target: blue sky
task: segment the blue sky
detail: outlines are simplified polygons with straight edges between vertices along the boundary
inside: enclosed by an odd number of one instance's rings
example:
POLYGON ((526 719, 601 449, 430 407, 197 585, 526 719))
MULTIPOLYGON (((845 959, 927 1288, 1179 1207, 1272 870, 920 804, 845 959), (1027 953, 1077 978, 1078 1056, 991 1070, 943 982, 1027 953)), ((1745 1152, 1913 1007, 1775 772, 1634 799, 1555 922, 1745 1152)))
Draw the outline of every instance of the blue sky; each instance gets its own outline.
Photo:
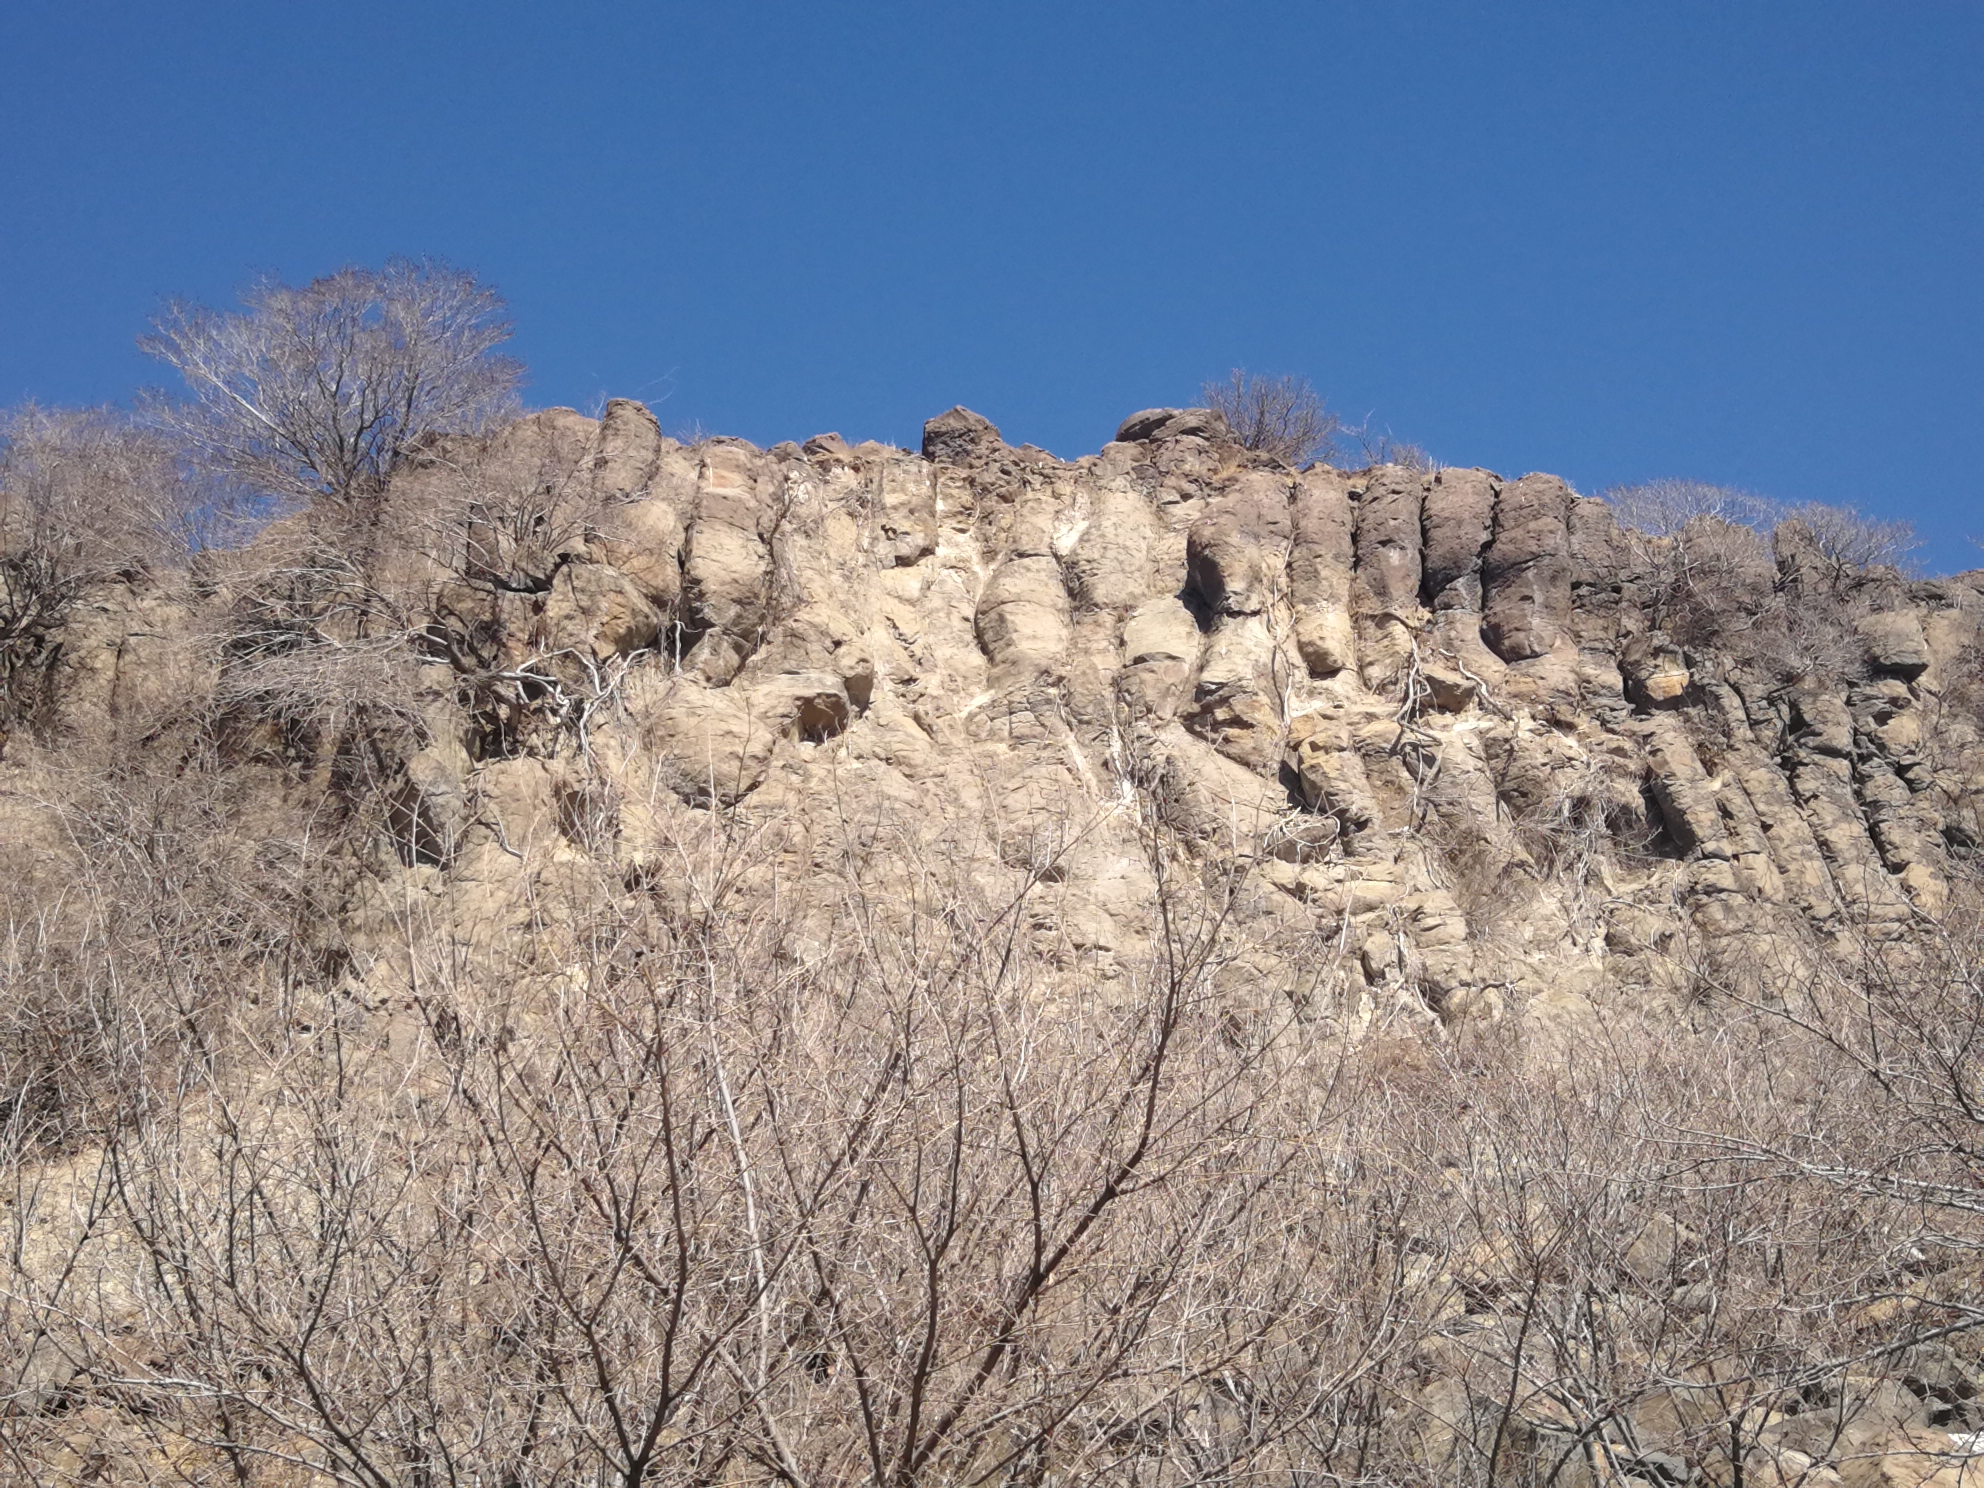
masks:
POLYGON ((1063 456, 1094 450, 1131 409, 1186 400, 1232 365, 1306 374, 1335 404, 1457 463, 1561 472, 1583 489, 1673 474, 1911 518, 1932 571, 1984 565, 1984 363, 1984 3, 1745 4, 905 3, 249 3, 119 4, 8 0, 0 8, 0 401, 113 402, 158 375, 132 345, 162 295, 221 301, 259 270, 295 279, 398 252, 442 255, 479 270, 510 298, 534 404, 645 397, 671 429, 696 424, 766 443, 826 430, 913 444, 922 419, 960 401, 1063 456))

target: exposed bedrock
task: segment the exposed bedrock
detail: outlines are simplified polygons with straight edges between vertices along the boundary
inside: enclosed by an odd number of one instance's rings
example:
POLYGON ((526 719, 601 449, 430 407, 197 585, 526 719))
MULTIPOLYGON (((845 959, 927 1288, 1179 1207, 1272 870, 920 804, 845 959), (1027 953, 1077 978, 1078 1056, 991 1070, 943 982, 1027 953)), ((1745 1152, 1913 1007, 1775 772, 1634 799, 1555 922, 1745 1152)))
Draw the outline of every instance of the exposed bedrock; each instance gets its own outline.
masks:
POLYGON ((1575 498, 1567 485, 1556 477, 1530 474, 1502 488, 1494 501, 1493 531, 1482 561, 1484 640, 1501 658, 1513 662, 1544 656, 1567 634, 1570 617, 1573 573, 1570 546, 1569 517, 1575 498))
MULTIPOLYGON (((1984 574, 1911 584, 1890 571, 1826 571, 1797 531, 1719 533, 1716 605, 1678 609, 1666 549, 1554 476, 1456 468, 1303 469, 1242 448, 1207 409, 1135 413, 1100 452, 1071 461, 1006 441, 992 422, 960 407, 929 421, 919 451, 825 435, 763 451, 735 438, 678 443, 639 404, 613 399, 596 422, 564 409, 530 415, 475 447, 480 482, 452 550, 412 545, 392 563, 423 643, 421 724, 380 752, 385 820, 401 860, 440 874, 468 918, 510 913, 533 839, 621 857, 629 882, 657 872, 652 825, 674 811, 726 811, 777 830, 781 896, 830 903, 833 853, 889 841, 919 852, 987 844, 983 870, 1017 895, 1051 882, 1054 900, 1028 922, 1069 964, 1115 968, 1153 924, 1141 821, 1175 832, 1179 850, 1247 887, 1240 899, 1328 962, 1326 1006, 1349 1027, 1408 1008, 1446 1025, 1679 997, 1692 974, 1672 950, 1690 936, 1759 956, 1792 934, 1900 927, 1947 904, 1952 857, 1983 847, 1984 754, 1974 697, 1984 574), (567 829, 574 801, 611 804, 611 831, 567 829)), ((59 658, 59 729, 76 738, 140 727, 171 699, 217 685, 217 664, 187 638, 213 633, 241 597, 218 567, 193 589, 113 585, 73 609, 59 658)), ((431 530, 466 454, 452 447, 406 472, 391 494, 407 532, 431 530)), ((296 535, 274 528, 240 571, 296 535)), ((248 730, 226 746, 248 756, 267 742, 248 730)))

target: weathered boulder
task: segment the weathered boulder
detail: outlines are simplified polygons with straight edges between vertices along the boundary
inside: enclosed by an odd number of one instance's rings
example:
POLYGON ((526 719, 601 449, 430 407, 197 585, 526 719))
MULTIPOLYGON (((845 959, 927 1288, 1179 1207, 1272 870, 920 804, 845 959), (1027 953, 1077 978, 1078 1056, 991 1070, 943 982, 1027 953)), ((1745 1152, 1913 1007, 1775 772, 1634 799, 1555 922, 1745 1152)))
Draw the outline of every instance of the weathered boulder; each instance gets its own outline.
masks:
POLYGON ((1355 720, 1337 713, 1319 711, 1300 715, 1290 720, 1287 765, 1299 783, 1303 800, 1310 810, 1333 816, 1345 833, 1361 832, 1377 822, 1380 812, 1361 758, 1355 746, 1355 720))
POLYGON ((1231 439, 1231 430, 1224 416, 1216 410, 1204 408, 1160 408, 1140 411, 1123 421, 1115 435, 1117 442, 1154 442, 1193 436, 1214 441, 1231 439))
POLYGON ((1137 606, 1152 594, 1152 555, 1163 534, 1146 496, 1125 484, 1109 482, 1096 492, 1093 507, 1062 563, 1075 598, 1085 607, 1121 609, 1137 606))
POLYGON ((1012 557, 995 570, 978 599, 974 625, 977 640, 994 667, 1011 674, 1052 670, 1064 661, 1072 636, 1071 608, 1058 561, 1049 554, 1012 557))
POLYGON ((783 478, 757 450, 741 440, 716 440, 705 447, 699 465, 694 516, 687 535, 683 568, 683 607, 686 627, 698 637, 685 664, 698 676, 717 686, 730 680, 760 640, 770 600, 773 567, 767 538, 778 510, 783 478))
POLYGON ((599 426, 598 451, 594 464, 595 489, 606 499, 626 501, 646 493, 659 465, 664 440, 655 417, 644 405, 629 399, 609 399, 599 426))
POLYGON ((1264 775, 1273 775, 1281 756, 1281 701, 1275 679, 1277 643, 1265 619, 1258 614, 1226 618, 1208 639, 1186 725, 1229 757, 1264 775))
POLYGON ((1929 648, 1920 620, 1911 611, 1893 611, 1865 616, 1857 622, 1857 629, 1864 643, 1867 662, 1880 673, 1913 680, 1927 670, 1931 660, 1929 648))
POLYGON ((750 794, 765 780, 774 745, 786 720, 780 714, 755 711, 750 697, 733 690, 705 688, 688 679, 657 689, 658 696, 633 702, 632 709, 640 725, 640 740, 656 781, 688 803, 704 805, 732 803, 750 794))
POLYGON ((1399 685, 1413 658, 1420 615, 1423 476, 1416 468, 1386 464, 1363 473, 1354 483, 1356 568, 1353 597, 1360 674, 1367 688, 1389 692, 1399 685))
POLYGON ((1717 805, 1715 787, 1678 722, 1668 716, 1651 720, 1643 730, 1648 764, 1648 787, 1658 804, 1670 838, 1682 852, 1725 860, 1732 856, 1717 805))
POLYGON ((1605 648, 1616 642, 1625 624, 1625 598, 1631 564, 1629 547, 1607 503, 1599 499, 1579 497, 1571 506, 1568 527, 1572 579, 1571 588, 1573 638, 1582 646, 1605 648))
POLYGON ((1294 610, 1295 642, 1304 664, 1313 676, 1328 677, 1356 666, 1355 635, 1352 618, 1352 588, 1356 555, 1353 511, 1348 482, 1342 473, 1319 464, 1302 473, 1295 486, 1289 556, 1289 588, 1294 610))
POLYGON ((1625 694, 1639 707, 1651 709, 1666 709, 1680 706, 1686 699, 1691 677, 1685 653, 1661 632, 1650 632, 1628 637, 1619 650, 1619 668, 1625 683, 1625 694))
POLYGON ((672 614, 681 596, 685 528, 674 505, 660 498, 646 496, 605 509, 600 515, 589 551, 601 562, 625 574, 654 606, 664 614, 672 614))
POLYGON ((603 564, 569 563, 558 571, 548 592, 542 596, 536 629, 538 648, 545 652, 566 652, 602 661, 654 646, 659 637, 663 616, 630 577, 603 564))
POLYGON ((1421 584, 1422 475, 1414 468, 1386 464, 1363 473, 1355 487, 1355 548, 1357 581, 1363 605, 1371 611, 1417 605, 1421 584))
POLYGON ((1159 660, 1196 661, 1201 652, 1204 639, 1190 610, 1174 597, 1149 600, 1129 616, 1124 625, 1121 647, 1123 659, 1130 664, 1159 660))
MULTIPOLYGON (((875 547, 887 563, 898 567, 915 563, 935 551, 938 538, 934 469, 910 456, 891 451, 871 462, 872 516, 877 536, 875 547)), ((990 436, 996 444, 997 430, 993 429, 990 436)))

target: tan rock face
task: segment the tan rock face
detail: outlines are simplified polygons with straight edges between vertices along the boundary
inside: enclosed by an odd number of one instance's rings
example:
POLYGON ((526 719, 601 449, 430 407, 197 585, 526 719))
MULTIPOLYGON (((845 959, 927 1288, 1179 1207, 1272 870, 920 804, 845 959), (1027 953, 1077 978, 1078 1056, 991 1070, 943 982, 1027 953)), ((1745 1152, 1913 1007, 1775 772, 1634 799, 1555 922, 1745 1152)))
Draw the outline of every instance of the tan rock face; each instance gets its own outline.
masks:
POLYGON ((1188 584, 1210 613, 1223 616, 1258 615, 1276 599, 1287 567, 1292 530, 1289 481, 1271 472, 1252 472, 1242 477, 1231 491, 1215 500, 1208 511, 1191 526, 1187 541, 1188 584))
POLYGON ((1341 473, 1319 465, 1301 474, 1294 495, 1289 563, 1289 591, 1294 610, 1295 641, 1304 662, 1313 676, 1326 677, 1356 666, 1355 635, 1352 619, 1352 583, 1356 559, 1354 518, 1348 482, 1341 473))
POLYGON ((1071 608, 1058 561, 1051 556, 1017 556, 998 566, 979 597, 974 627, 979 641, 993 666, 1016 672, 1051 670, 1064 660, 1072 637, 1071 608))
MULTIPOLYGON (((1375 1481, 1737 1482, 1796 1483, 1950 1483, 1958 1446, 1929 1423, 1976 1407, 1975 1347, 1928 1290, 1975 1301, 1975 1252, 1861 1178, 1781 1206, 1751 1147, 1720 1161, 1681 1123, 1721 1102, 1743 1144, 1765 1079, 1789 1086, 1796 1161, 1865 1088, 1817 1089, 1802 1059, 1765 1069, 1755 1010, 1788 1003, 1844 947, 1913 953, 1970 905, 1964 859, 1984 849, 1984 573, 1922 583, 1831 571, 1787 532, 1774 570, 1756 533, 1711 531, 1713 593, 1660 566, 1675 553, 1548 475, 1287 466, 1239 446, 1206 410, 1147 409, 1078 461, 1018 448, 965 408, 932 419, 919 452, 825 435, 764 450, 723 438, 684 448, 617 399, 597 422, 559 409, 426 452, 382 498, 374 550, 331 551, 314 512, 183 574, 127 576, 84 594, 61 627, 48 725, 0 740, 0 899, 31 877, 120 937, 134 921, 88 875, 107 858, 178 938, 180 904, 233 879, 298 899, 282 934, 241 901, 184 939, 244 1038, 295 1023, 242 1078, 374 1081, 384 1120, 349 1139, 343 1097, 293 1171, 371 1178, 376 1153, 428 1165, 374 1188, 388 1222, 476 1129, 522 1186, 461 1189, 371 1250, 417 1324, 437 1307, 434 1274, 475 1276, 447 1305, 485 1355, 482 1305, 552 1246, 547 1312, 618 1241, 594 1194, 729 1193, 696 1241, 707 1294, 783 1361, 767 1425, 820 1420, 862 1336, 923 1346, 926 1289, 903 1247, 969 1161, 975 1282, 946 1283, 945 1324, 1012 1335, 1000 1281, 1025 1272, 1028 1192, 1066 1219, 1114 1184, 1146 1090, 1168 1082, 1157 1155, 1022 1332, 1047 1391, 972 1439, 997 1456, 1008 1424, 1050 1418, 1134 1473, 1310 1478, 1317 1380, 1346 1379, 1432 1446, 1364 1473, 1375 1481), (1236 1232, 1176 1275, 1242 1283, 1197 1309, 1241 1367, 1159 1411, 1143 1393, 1202 1332, 1163 1289, 1173 1247, 1136 1238, 1157 1222, 1190 1247, 1236 1232), (909 1300, 888 1330, 820 1309, 820 1268, 787 1265, 756 1332, 754 1239, 819 1215, 859 1313, 873 1287, 909 1300), (492 1128, 455 1080, 470 1053, 500 1086, 537 1086, 574 1124, 492 1128), (1908 1308, 1966 1362, 1911 1348, 1884 1380, 1851 1378, 1908 1308), (1203 1456, 1181 1433, 1261 1433, 1287 1437, 1285 1458, 1203 1456), (1198 1033, 1162 1077, 1150 1057, 1182 987, 1198 1033), (1147 1342, 1123 1355, 1123 1309, 1156 1276, 1147 1342), (1074 1417, 1069 1374, 1087 1352, 1112 1378, 1074 1417), (913 1209, 867 1209, 856 1167, 885 1174, 913 1209), (909 1054, 873 1059, 875 1029, 915 1023, 909 1054), (1865 1243, 1869 1269, 1834 1289, 1833 1255, 1865 1243), (1468 1423, 1488 1438, 1465 1460, 1435 1448, 1468 1423), (623 1082, 595 1122, 595 1079, 623 1082)), ((85 1376, 40 1353, 45 1324, 96 1282, 61 1283, 24 1311, 16 1424, 92 1435, 99 1398, 124 1401, 147 1441, 233 1440, 190 1408, 269 1377, 226 1356, 215 1392, 173 1395, 159 1359, 208 1345, 164 1310, 130 1365, 85 1376)), ((94 953, 52 965, 54 1071, 95 1009, 94 953)), ((573 1381, 562 1322, 481 1404, 573 1381)), ((254 1144, 310 1110, 264 1086, 243 1108, 254 1144)), ((641 1276, 616 1327, 647 1358, 657 1287, 641 1276)), ((70 1224, 124 1226, 102 1187, 61 1199, 70 1224)), ((11 1191, 20 1236, 53 1233, 48 1188, 11 1191)), ((189 1111, 217 1110, 203 1004, 189 1111)), ((824 1483, 866 1458, 858 1435, 802 1473, 824 1483)), ((171 1303, 142 1245, 131 1269, 149 1309, 171 1303)), ((17 915, 0 976, 14 978, 39 929, 17 915)), ((79 1456, 58 1480, 123 1480, 79 1456)), ((225 1462, 185 1460, 178 1478, 226 1478, 225 1462)), ((146 1172, 148 1134, 113 1154, 146 1172)), ((982 1455, 922 1475, 982 1476, 982 1455)), ((200 1124, 177 1153, 220 1151, 200 1124)), ((0 1065, 25 1068, 12 1021, 0 1065)))
MULTIPOLYGON (((644 859, 655 821, 686 806, 777 824, 800 900, 839 845, 886 830, 983 847, 987 871, 1064 874, 1066 910, 1041 911, 1040 933, 1067 931, 1071 955, 1120 955, 1135 938, 1150 882, 1123 820, 1162 821, 1205 869, 1232 873, 1285 924, 1343 949, 1331 995, 1346 1008, 1409 1005, 1448 1025, 1507 1018, 1545 1031, 1668 987, 1653 949, 1699 934, 1735 947, 1853 920, 1894 928, 1947 902, 1950 858, 1984 837, 1984 746, 1962 700, 1974 674, 1984 582, 1806 586, 1782 645, 1831 625, 1814 655, 1722 648, 1644 570, 1659 543, 1623 534, 1609 509, 1552 477, 1460 469, 1294 470, 1237 447, 1216 414, 1183 408, 1139 412, 1099 454, 1070 462, 1007 445, 989 420, 960 408, 930 421, 920 453, 823 435, 765 452, 728 438, 682 448, 637 404, 615 399, 598 422, 555 409, 411 468, 394 494, 423 517, 456 510, 462 541, 387 555, 423 651, 407 712, 427 720, 379 754, 381 813, 396 860, 486 897, 530 842, 644 859), (1521 989, 1577 988, 1552 1002, 1521 989)), ((222 681, 199 644, 240 600, 211 574, 201 588, 111 587, 73 611, 57 680, 60 726, 78 737, 130 729, 222 681)), ((1768 623, 1775 575, 1760 538, 1743 531, 1722 545, 1743 636, 1768 623)), ((228 747, 263 755, 285 748, 278 728, 240 726, 228 747)), ((271 531, 263 544, 299 544, 308 525, 271 531)))

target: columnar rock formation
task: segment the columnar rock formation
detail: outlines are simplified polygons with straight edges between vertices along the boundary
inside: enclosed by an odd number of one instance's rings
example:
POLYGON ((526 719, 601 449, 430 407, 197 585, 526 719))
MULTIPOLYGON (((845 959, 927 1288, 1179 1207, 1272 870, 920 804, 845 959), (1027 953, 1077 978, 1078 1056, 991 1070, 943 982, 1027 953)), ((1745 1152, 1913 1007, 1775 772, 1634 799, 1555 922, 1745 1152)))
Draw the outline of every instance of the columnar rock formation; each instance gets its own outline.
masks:
MULTIPOLYGON (((679 445, 637 404, 615 400, 598 422, 561 409, 531 415, 500 438, 483 469, 542 496, 528 529, 471 526, 466 550, 406 559, 449 670, 430 668, 426 728, 389 767, 404 860, 437 875, 434 889, 476 936, 496 935, 523 895, 524 841, 572 838, 572 793, 617 803, 583 841, 640 871, 653 811, 726 805, 779 824, 793 900, 850 835, 928 850, 966 837, 993 845, 984 871, 1035 882, 1036 933, 1099 965, 1148 927, 1150 890, 1126 802, 1151 802, 1205 861, 1233 869, 1286 961, 1256 970, 1246 995, 1311 995, 1318 946, 1336 949, 1318 1009, 1355 1027, 1393 1014, 1446 1024, 1576 1016, 1600 1004, 1657 1005, 1684 981, 1672 944, 1751 951, 1785 931, 1904 922, 1945 902, 1948 854, 1979 842, 1980 748, 1945 696, 1974 656, 1984 574, 1915 584, 1878 570, 1821 594, 1795 531, 1720 533, 1737 622, 1714 635, 1676 633, 1675 539, 1645 540, 1554 476, 1398 467, 1296 470, 1238 447, 1203 409, 1139 412, 1098 453, 1071 462, 1006 442, 986 419, 960 408, 929 421, 921 453, 823 436, 762 451, 734 438, 679 445), (1750 642, 1774 594, 1790 639, 1766 656, 1750 642), (533 732, 525 694, 554 699, 559 729, 533 732), (1833 618, 1817 641, 1791 633, 1821 610, 1833 618), (543 680, 493 703, 500 677, 543 680)), ((198 610, 197 597, 104 601, 71 625, 65 710, 74 729, 155 685, 161 603, 198 610)), ((440 503, 450 463, 440 457, 402 476, 389 498, 408 530, 440 503)))

